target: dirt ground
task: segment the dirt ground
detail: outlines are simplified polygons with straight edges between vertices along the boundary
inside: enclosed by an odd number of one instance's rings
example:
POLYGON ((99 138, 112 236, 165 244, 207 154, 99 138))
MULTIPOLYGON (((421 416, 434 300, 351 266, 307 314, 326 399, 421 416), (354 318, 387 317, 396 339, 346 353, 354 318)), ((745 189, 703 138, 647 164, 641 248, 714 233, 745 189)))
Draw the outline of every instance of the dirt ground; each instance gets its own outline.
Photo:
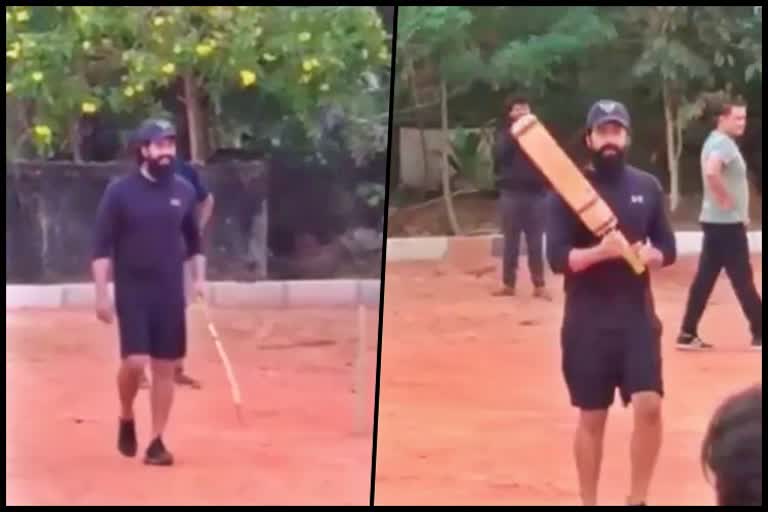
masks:
MULTIPOLYGON (((386 299, 384 312, 377 467, 376 504, 570 505, 579 504, 577 481, 571 446, 577 413, 570 407, 560 370, 559 328, 562 315, 561 281, 552 278, 549 283, 557 293, 553 304, 531 299, 526 277, 521 275, 519 298, 495 298, 488 294, 498 286, 498 260, 483 261, 472 260, 431 263, 388 264, 386 272, 386 299)), ((729 394, 762 380, 762 354, 748 351, 749 333, 732 290, 724 277, 719 282, 701 326, 701 335, 718 346, 713 353, 679 353, 673 346, 696 261, 687 259, 655 276, 654 286, 659 312, 665 327, 665 440, 650 497, 651 505, 713 505, 713 491, 704 478, 698 458, 704 430, 716 406, 729 394)), ((629 485, 628 458, 632 411, 614 407, 609 422, 600 490, 602 504, 624 505, 629 485)), ((763 282, 760 258, 754 258, 757 284, 763 282)))
MULTIPOLYGON (((358 336, 357 315, 353 308, 341 309, 253 310, 213 310, 213 315, 243 391, 245 427, 238 424, 224 370, 200 317, 191 318, 188 373, 202 380, 203 390, 179 389, 165 440, 178 461, 173 468, 145 467, 140 458, 124 459, 116 450, 118 405, 115 381, 117 350, 115 328, 100 325, 90 311, 6 312, 7 503, 17 505, 365 505, 369 502, 378 311, 367 310, 360 396, 352 393, 358 336)), ((149 392, 141 391, 136 406, 141 455, 149 439, 149 392)))

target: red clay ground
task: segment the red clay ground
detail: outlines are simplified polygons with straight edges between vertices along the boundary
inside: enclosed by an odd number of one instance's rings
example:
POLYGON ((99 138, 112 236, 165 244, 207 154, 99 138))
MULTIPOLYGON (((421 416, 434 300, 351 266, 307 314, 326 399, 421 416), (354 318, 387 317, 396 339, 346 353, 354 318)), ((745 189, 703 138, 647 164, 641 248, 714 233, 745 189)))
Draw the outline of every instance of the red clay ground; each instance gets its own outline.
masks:
MULTIPOLYGON (((488 295, 497 285, 498 261, 464 261, 387 265, 383 334, 376 495, 376 504, 578 505, 578 489, 571 447, 576 415, 570 407, 560 371, 559 329, 562 312, 561 281, 551 280, 552 289, 558 292, 554 303, 548 304, 530 299, 530 287, 522 275, 520 298, 496 298, 488 295)), ((698 458, 703 432, 715 407, 726 395, 762 380, 762 354, 744 351, 749 340, 747 327, 726 278, 719 283, 701 327, 701 334, 720 348, 715 354, 677 353, 673 346, 695 262, 689 259, 655 277, 657 306, 665 325, 665 440, 649 503, 656 505, 713 505, 713 493, 702 474, 698 458)), ((624 505, 629 479, 628 457, 631 411, 616 408, 609 420, 600 496, 603 504, 624 505)), ((760 259, 754 258, 757 284, 762 282, 760 259)))
MULTIPOLYGON (((116 450, 117 397, 115 388, 116 352, 115 329, 99 324, 90 311, 6 312, 7 430, 6 486, 9 504, 60 505, 265 505, 365 504, 369 503, 377 323, 377 313, 368 309, 364 374, 364 418, 361 432, 355 432, 355 396, 351 392, 357 336, 356 313, 351 309, 217 310, 212 312, 242 387, 246 427, 238 425, 223 368, 202 323, 191 326, 188 372, 204 382, 202 391, 179 389, 166 440, 178 460, 173 468, 145 468, 139 459, 123 459, 116 450)), ((148 392, 141 391, 136 410, 142 451, 146 445, 149 426, 148 392)))

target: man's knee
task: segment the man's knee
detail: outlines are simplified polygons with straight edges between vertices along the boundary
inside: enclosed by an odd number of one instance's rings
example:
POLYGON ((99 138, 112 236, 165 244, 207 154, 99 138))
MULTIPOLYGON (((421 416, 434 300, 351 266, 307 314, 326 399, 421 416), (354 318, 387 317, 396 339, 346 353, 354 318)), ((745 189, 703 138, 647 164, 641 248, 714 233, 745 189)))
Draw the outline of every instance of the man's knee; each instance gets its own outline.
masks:
POLYGON ((151 359, 151 368, 153 376, 155 379, 172 378, 180 364, 181 360, 171 360, 151 359))
POLYGON ((602 436, 605 430, 607 420, 608 410, 590 411, 582 410, 579 419, 579 428, 583 431, 593 436, 602 436))
POLYGON ((642 392, 632 395, 632 402, 635 413, 635 417, 636 421, 646 424, 655 424, 661 421, 662 413, 662 398, 658 393, 652 392, 642 392))
POLYGON ((136 373, 142 373, 147 365, 149 364, 149 357, 145 355, 132 355, 124 358, 122 363, 124 368, 129 371, 136 373))

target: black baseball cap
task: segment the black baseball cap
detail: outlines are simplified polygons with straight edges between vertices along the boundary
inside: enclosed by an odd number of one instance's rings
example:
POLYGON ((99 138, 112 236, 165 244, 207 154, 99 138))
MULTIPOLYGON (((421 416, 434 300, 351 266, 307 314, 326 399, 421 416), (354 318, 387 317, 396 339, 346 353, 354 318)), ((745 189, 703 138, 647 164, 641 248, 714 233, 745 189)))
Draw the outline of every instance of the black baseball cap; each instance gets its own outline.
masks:
POLYGON ((163 139, 176 137, 176 130, 174 126, 170 121, 163 119, 151 119, 142 123, 136 130, 133 137, 134 143, 143 145, 163 139))
POLYGON ((625 105, 620 102, 612 100, 600 100, 593 105, 589 111, 586 124, 587 129, 590 130, 605 123, 614 122, 623 126, 626 130, 630 130, 631 126, 631 119, 628 111, 625 105))

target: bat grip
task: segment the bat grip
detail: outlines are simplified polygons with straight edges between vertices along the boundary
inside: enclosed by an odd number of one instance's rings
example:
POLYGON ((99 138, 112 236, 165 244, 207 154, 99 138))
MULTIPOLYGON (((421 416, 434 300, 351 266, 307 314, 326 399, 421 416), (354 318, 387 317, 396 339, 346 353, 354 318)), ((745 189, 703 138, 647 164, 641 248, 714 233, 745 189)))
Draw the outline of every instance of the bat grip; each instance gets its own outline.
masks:
POLYGON ((630 266, 637 275, 640 275, 644 273, 646 269, 645 266, 634 251, 629 243, 623 235, 617 230, 616 232, 622 235, 623 242, 622 247, 623 245, 622 255, 625 260, 630 266))

